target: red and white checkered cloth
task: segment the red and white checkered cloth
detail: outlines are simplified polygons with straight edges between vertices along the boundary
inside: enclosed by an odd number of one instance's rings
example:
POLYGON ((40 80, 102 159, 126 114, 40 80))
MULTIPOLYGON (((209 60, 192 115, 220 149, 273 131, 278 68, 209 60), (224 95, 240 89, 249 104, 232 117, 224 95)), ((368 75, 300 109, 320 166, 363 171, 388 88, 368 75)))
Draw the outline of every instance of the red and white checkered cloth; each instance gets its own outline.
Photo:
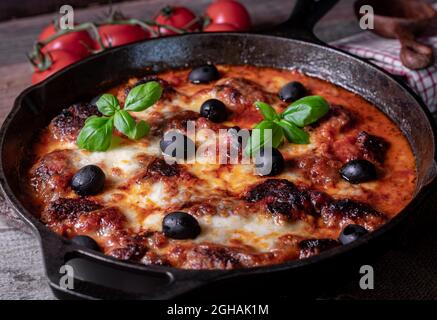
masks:
POLYGON ((434 64, 426 69, 418 70, 411 70, 403 66, 399 58, 400 44, 398 40, 384 38, 367 31, 353 36, 338 40, 332 43, 333 46, 349 52, 357 56, 368 59, 372 62, 389 72, 395 75, 404 77, 408 84, 412 88, 419 94, 432 112, 437 111, 437 26, 432 27, 426 31, 426 35, 418 40, 433 46, 435 59, 434 64))

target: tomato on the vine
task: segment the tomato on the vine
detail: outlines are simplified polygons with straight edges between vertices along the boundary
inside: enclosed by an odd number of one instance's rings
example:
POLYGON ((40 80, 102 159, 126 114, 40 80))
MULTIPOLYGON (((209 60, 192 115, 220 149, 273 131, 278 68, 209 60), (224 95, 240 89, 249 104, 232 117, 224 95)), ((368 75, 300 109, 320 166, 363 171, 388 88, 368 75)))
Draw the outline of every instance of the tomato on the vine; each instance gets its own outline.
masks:
MULTIPOLYGON (((155 22, 161 25, 167 25, 178 29, 182 29, 190 31, 194 31, 199 29, 199 24, 197 20, 196 15, 190 10, 184 7, 175 7, 167 6, 160 11, 159 15, 155 18, 155 22)), ((160 29, 159 30, 160 34, 165 36, 177 34, 176 32, 167 28, 163 27, 157 27, 156 30, 160 29)))
MULTIPOLYGON (((71 32, 62 35, 55 39, 51 41, 42 48, 43 52, 47 52, 55 50, 61 50, 70 52, 76 55, 78 55, 82 58, 90 55, 93 48, 94 42, 89 33, 84 30, 71 32)), ((57 31, 53 23, 44 28, 38 37, 38 41, 44 41, 48 39, 57 33, 57 31)))
POLYGON ((245 31, 250 29, 251 23, 250 16, 248 12, 244 6, 240 3, 234 0, 217 0, 208 6, 206 11, 206 15, 211 19, 213 24, 230 24, 235 26, 240 31, 245 31))
POLYGON ((109 24, 98 27, 98 31, 101 38, 102 42, 105 47, 114 47, 146 39, 150 36, 149 32, 145 30, 141 27, 137 25, 119 24, 109 24))
POLYGON ((45 54, 49 55, 49 58, 51 62, 50 66, 44 70, 38 70, 36 67, 32 76, 32 83, 35 84, 45 79, 53 74, 58 71, 66 67, 71 64, 81 60, 82 57, 74 53, 68 51, 58 50, 52 50, 45 54))
POLYGON ((210 24, 206 26, 203 30, 203 31, 208 32, 226 32, 239 31, 237 27, 233 25, 225 23, 210 23, 210 24))

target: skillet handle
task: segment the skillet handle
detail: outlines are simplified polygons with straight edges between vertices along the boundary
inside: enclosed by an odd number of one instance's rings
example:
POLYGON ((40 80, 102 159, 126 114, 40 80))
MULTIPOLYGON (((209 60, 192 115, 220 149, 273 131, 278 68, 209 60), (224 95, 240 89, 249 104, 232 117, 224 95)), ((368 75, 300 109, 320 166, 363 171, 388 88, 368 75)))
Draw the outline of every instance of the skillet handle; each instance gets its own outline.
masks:
POLYGON ((102 299, 157 300, 174 298, 202 286, 207 282, 214 281, 218 275, 214 272, 199 275, 194 274, 189 271, 173 269, 160 266, 151 266, 147 268, 143 265, 129 263, 113 259, 78 246, 65 239, 61 239, 53 233, 42 231, 40 235, 44 264, 50 287, 57 298, 64 299, 81 299, 98 300, 102 299))
POLYGON ((318 21, 339 1, 337 0, 297 0, 296 4, 291 14, 287 20, 266 33, 287 38, 292 38, 322 44, 324 43, 314 35, 313 30, 318 21))

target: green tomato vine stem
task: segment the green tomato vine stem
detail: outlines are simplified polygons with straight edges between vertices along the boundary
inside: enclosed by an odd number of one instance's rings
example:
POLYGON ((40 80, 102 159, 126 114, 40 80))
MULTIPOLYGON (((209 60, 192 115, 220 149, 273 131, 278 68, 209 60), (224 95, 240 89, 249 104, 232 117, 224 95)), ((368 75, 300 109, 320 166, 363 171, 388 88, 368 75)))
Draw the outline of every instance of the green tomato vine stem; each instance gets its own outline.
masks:
POLYGON ((117 25, 132 25, 139 26, 149 32, 152 38, 157 37, 161 35, 160 29, 163 28, 169 30, 177 34, 182 34, 188 32, 188 28, 189 28, 202 19, 197 17, 191 21, 183 28, 179 28, 169 25, 157 23, 158 22, 147 20, 141 20, 133 18, 127 19, 120 19, 116 16, 111 16, 110 18, 104 21, 95 23, 93 22, 85 22, 68 29, 61 29, 55 24, 56 33, 42 41, 37 41, 34 45, 33 49, 27 56, 32 65, 42 71, 47 69, 51 66, 52 62, 50 55, 41 51, 44 46, 64 35, 75 32, 84 31, 90 32, 98 44, 100 49, 94 51, 94 53, 102 51, 106 49, 98 31, 98 27, 101 26, 110 24, 117 25))

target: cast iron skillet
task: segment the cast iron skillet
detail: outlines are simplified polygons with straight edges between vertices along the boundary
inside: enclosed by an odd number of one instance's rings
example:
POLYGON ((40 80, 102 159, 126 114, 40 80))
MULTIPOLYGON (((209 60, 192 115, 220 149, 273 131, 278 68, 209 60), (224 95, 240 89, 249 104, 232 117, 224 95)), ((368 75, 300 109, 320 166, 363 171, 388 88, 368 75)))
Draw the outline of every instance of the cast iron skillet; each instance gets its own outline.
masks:
POLYGON ((421 100, 409 89, 375 66, 364 61, 323 44, 313 36, 312 30, 315 24, 337 1, 333 0, 299 0, 289 20, 267 35, 235 33, 192 34, 151 40, 109 50, 80 62, 56 74, 42 83, 27 89, 18 97, 0 132, 1 161, 0 166, 0 182, 7 199, 20 216, 32 229, 40 241, 47 275, 52 289, 59 298, 108 298, 159 299, 176 297, 189 292, 194 295, 228 297, 234 295, 273 295, 302 296, 316 292, 330 282, 338 283, 346 271, 357 273, 356 264, 365 263, 386 243, 391 229, 408 216, 415 216, 418 206, 430 190, 429 182, 436 176, 435 165, 435 134, 430 115, 421 100), (161 266, 148 266, 119 261, 101 254, 75 245, 52 232, 27 210, 20 186, 20 171, 24 152, 38 129, 45 127, 62 108, 81 99, 85 99, 146 68, 151 72, 158 72, 166 69, 197 65, 206 62, 218 64, 246 64, 284 68, 295 68, 307 74, 324 79, 357 93, 376 105, 400 127, 412 146, 416 159, 418 180, 415 198, 410 205, 386 225, 349 245, 336 248, 311 258, 272 266, 228 271, 214 270, 183 270, 161 266), (66 263, 74 267, 74 290, 66 289, 62 284, 67 283, 59 268, 66 263))

